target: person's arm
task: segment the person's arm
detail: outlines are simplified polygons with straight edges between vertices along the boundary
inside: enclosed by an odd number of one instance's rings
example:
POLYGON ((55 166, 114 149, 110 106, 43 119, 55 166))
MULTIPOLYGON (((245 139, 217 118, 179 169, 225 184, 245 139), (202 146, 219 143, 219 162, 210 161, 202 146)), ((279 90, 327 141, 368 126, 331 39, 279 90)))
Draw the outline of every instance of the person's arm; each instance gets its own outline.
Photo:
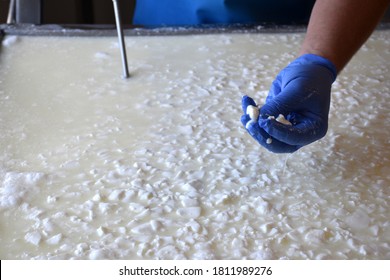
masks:
POLYGON ((307 31, 306 36, 300 51, 300 55, 307 54, 315 54, 328 59, 336 66, 338 72, 342 70, 356 52, 369 37, 379 22, 390 2, 389 0, 317 0, 313 8, 307 31))
POLYGON ((367 39, 373 31, 386 10, 390 0, 317 0, 312 12, 307 33, 298 57, 279 73, 274 81, 264 104, 259 111, 259 117, 253 121, 247 111, 248 106, 257 107, 254 100, 247 96, 242 99, 243 114, 241 121, 249 133, 257 142, 268 150, 277 153, 291 153, 325 136, 328 128, 328 118, 330 105, 331 87, 338 74, 367 39), (289 124, 277 121, 280 115, 285 116, 289 124))

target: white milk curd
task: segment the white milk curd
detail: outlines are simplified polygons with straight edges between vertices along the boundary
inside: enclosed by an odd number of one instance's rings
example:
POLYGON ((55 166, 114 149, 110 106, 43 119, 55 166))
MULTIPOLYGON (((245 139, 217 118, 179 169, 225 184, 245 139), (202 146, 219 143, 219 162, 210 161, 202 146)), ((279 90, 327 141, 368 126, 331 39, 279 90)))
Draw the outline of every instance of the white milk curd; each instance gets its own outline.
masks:
POLYGON ((120 56, 116 38, 5 37, 0 53, 0 259, 390 259, 390 179, 389 148, 390 130, 386 126, 389 120, 390 88, 390 31, 377 31, 338 78, 333 87, 329 131, 326 137, 290 155, 273 154, 258 145, 247 133, 240 123, 242 94, 252 96, 258 104, 263 104, 269 87, 277 73, 294 58, 304 34, 233 34, 139 37, 126 37, 126 43, 131 79, 121 80, 120 56))

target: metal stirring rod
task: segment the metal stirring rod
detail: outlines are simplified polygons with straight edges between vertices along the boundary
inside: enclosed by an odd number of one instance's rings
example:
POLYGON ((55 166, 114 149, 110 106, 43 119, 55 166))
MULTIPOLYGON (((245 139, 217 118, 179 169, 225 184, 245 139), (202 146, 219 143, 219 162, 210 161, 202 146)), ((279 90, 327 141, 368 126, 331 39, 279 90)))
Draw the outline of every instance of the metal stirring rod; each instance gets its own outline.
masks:
POLYGON ((117 30, 119 43, 121 53, 123 72, 123 78, 128 78, 129 76, 127 60, 125 45, 124 37, 121 22, 118 4, 117 0, 113 0, 113 1, 115 16, 117 30))
POLYGON ((15 5, 15 0, 10 0, 9 9, 7 19, 7 24, 12 24, 14 21, 15 5))

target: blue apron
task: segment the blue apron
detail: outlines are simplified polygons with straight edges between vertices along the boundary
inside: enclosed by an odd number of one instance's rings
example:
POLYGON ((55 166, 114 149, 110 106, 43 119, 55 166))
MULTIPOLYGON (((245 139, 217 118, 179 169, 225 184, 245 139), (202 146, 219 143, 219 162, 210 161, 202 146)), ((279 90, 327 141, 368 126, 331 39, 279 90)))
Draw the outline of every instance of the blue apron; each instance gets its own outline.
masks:
POLYGON ((306 23, 309 19, 315 0, 137 0, 135 10, 133 21, 134 24, 152 27, 161 26, 195 25, 206 24, 229 24, 240 23, 244 24, 269 23, 283 24, 298 23, 306 23))

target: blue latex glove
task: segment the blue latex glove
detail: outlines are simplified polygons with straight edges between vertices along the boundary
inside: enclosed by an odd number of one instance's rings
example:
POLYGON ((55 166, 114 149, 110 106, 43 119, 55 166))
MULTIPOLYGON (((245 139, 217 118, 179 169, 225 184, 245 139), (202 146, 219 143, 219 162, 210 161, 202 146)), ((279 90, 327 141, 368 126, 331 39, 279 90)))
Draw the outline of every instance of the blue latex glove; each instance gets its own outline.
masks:
POLYGON ((330 103, 331 86, 337 76, 337 71, 333 63, 322 57, 311 54, 306 54, 296 59, 280 72, 273 83, 264 105, 260 109, 260 115, 257 122, 249 122, 250 118, 246 113, 246 108, 250 105, 257 106, 251 97, 244 96, 242 100, 242 107, 244 114, 241 119, 249 134, 268 150, 277 153, 291 153, 325 136, 328 128, 328 118, 330 103), (287 125, 279 122, 271 117, 277 118, 279 114, 283 114, 292 125, 287 125))

